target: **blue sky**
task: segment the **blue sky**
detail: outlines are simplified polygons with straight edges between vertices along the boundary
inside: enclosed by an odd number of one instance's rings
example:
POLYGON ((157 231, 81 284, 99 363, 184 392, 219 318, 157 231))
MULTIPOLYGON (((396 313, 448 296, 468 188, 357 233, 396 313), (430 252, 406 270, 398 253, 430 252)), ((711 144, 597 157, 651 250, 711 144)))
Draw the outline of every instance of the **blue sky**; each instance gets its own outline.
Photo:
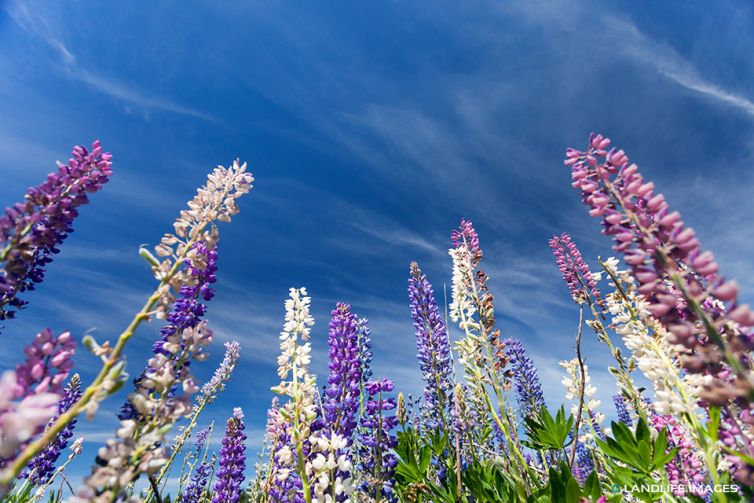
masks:
MULTIPOLYGON (((313 297, 315 368, 324 377, 328 312, 341 299, 371 321, 375 346, 375 375, 393 377, 404 391, 421 389, 406 294, 408 263, 417 259, 439 292, 449 280, 448 234, 462 216, 471 219, 479 230, 502 332, 523 340, 541 370, 549 403, 562 401, 559 360, 571 357, 577 315, 546 245, 551 234, 569 231, 587 258, 610 255, 609 243, 581 204, 561 160, 566 146, 583 146, 590 131, 603 131, 628 152, 718 257, 723 273, 740 281, 744 299, 754 301, 751 236, 754 232, 754 63, 754 6, 747 2, 522 1, 313 3, 309 2, 133 2, 0 3, 0 204, 11 204, 69 154, 71 146, 99 138, 114 157, 114 178, 82 213, 71 236, 26 311, 4 329, 0 365, 10 367, 20 358, 22 345, 44 326, 114 340, 154 285, 148 270, 136 253, 141 243, 155 244, 211 168, 238 157, 249 162, 257 181, 235 222, 222 228, 219 290, 208 315, 218 337, 211 361, 196 369, 206 379, 222 356, 221 340, 238 339, 244 348, 234 382, 205 418, 222 424, 234 406, 243 405, 250 424, 250 447, 257 450, 276 374, 274 365, 285 297, 290 286, 307 286, 313 297)), ((122 395, 106 401, 97 420, 79 424, 91 442, 74 471, 85 474, 98 443, 111 434, 122 395)), ((613 382, 605 371, 607 353, 590 337, 585 350, 605 411, 612 414, 613 382)), ((127 352, 130 372, 139 372, 159 325, 143 326, 127 352)), ((94 358, 81 352, 76 361, 86 383, 97 366, 94 358)))

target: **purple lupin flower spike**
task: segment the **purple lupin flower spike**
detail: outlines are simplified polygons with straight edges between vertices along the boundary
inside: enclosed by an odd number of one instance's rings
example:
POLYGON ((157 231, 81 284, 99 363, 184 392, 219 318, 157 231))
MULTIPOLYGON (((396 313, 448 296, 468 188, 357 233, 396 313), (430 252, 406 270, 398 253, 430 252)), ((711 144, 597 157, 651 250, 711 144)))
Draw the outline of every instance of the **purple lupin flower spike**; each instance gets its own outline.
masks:
POLYGON ((513 379, 521 415, 522 419, 537 417, 541 409, 545 404, 540 381, 536 368, 531 358, 527 355, 523 344, 520 340, 509 338, 506 342, 506 352, 510 362, 510 367, 513 373, 513 379))
POLYGON ((627 402, 625 397, 620 394, 615 394, 612 398, 616 409, 617 415, 619 422, 623 423, 630 427, 632 427, 633 422, 627 406, 627 402))
POLYGON ((559 236, 554 236, 549 241, 549 245, 553 252, 556 258, 556 262, 565 282, 568 286, 575 302, 589 302, 589 295, 593 301, 602 306, 603 302, 596 282, 591 273, 587 264, 585 263, 579 250, 573 242, 569 234, 564 233, 559 236))
POLYGON ((410 266, 409 288, 408 289, 412 318, 416 334, 417 356, 425 385, 424 390, 424 405, 427 423, 430 428, 437 428, 447 421, 452 405, 453 384, 449 342, 446 327, 435 298, 432 287, 416 262, 412 262, 410 266))
POLYGON ((356 317, 351 313, 349 304, 339 303, 331 313, 328 342, 329 346, 329 367, 330 371, 323 398, 324 420, 324 426, 330 433, 342 435, 350 443, 351 435, 356 425, 355 417, 358 410, 361 378, 361 370, 356 317))
POLYGON ((24 307, 28 303, 17 296, 21 293, 34 289, 34 285, 44 281, 45 266, 52 261, 52 256, 59 252, 59 246, 72 231, 71 224, 78 214, 78 207, 88 203, 88 194, 98 191, 108 180, 111 174, 111 154, 103 153, 99 140, 93 142, 91 152, 81 146, 75 147, 67 165, 58 163, 58 171, 50 174, 45 182, 28 190, 24 201, 6 209, 0 217, 0 320, 12 318, 16 310, 24 307))
MULTIPOLYGON (((33 484, 40 485, 45 484, 49 479, 55 468, 55 464, 60 456, 63 449, 65 449, 73 433, 77 420, 73 418, 50 444, 29 462, 25 471, 20 477, 23 478, 30 478, 33 484)), ((63 391, 62 396, 57 406, 57 413, 48 424, 54 422, 58 417, 69 409, 81 396, 81 382, 79 376, 75 374, 63 391)))
POLYGON ((363 480, 361 490, 375 500, 393 502, 398 500, 393 488, 394 481, 393 477, 398 460, 396 456, 392 451, 397 445, 397 439, 392 433, 398 422, 396 416, 385 415, 385 411, 390 411, 396 409, 396 403, 394 397, 386 397, 382 394, 393 392, 395 383, 387 379, 368 381, 365 386, 368 396, 363 417, 361 419, 360 452, 360 467, 363 480))
POLYGON ((605 234, 613 237, 615 250, 623 253, 638 282, 638 290, 649 303, 648 309, 671 333, 671 342, 687 347, 679 356, 687 372, 709 374, 713 380, 701 391, 701 398, 709 404, 723 406, 736 399, 744 410, 754 401, 754 380, 752 376, 750 353, 754 348, 754 315, 748 305, 738 305, 738 288, 734 281, 726 281, 720 274, 712 253, 702 250, 693 230, 685 226, 678 212, 671 212, 663 194, 656 194, 653 182, 645 182, 636 165, 631 163, 623 150, 609 149, 611 141, 601 135, 591 134, 586 151, 567 149, 565 162, 572 170, 573 187, 580 190, 583 202, 590 207, 590 215, 602 218, 605 234))
POLYGON ((579 483, 583 484, 594 469, 594 464, 591 453, 590 453, 588 448, 581 442, 577 441, 576 452, 576 462, 574 468, 574 473, 579 483))
POLYGON ((0 459, 6 462, 13 460, 18 453, 17 450, 42 430, 44 425, 55 415, 60 398, 58 393, 72 366, 71 359, 75 349, 75 341, 67 331, 55 337, 50 330, 46 329, 39 333, 32 342, 23 350, 27 356, 26 361, 16 367, 16 371, 6 371, 0 377, 0 459))
POLYGON ((213 428, 213 424, 200 430, 199 430, 195 438, 194 444, 196 452, 200 452, 204 448, 211 433, 213 428))
POLYGON ((26 347, 24 351, 27 357, 25 362, 16 366, 15 372, 17 381, 16 398, 24 396, 30 392, 48 392, 55 393, 59 392, 73 365, 72 357, 75 352, 76 343, 70 332, 64 332, 57 336, 48 328, 38 333, 30 345, 26 347))
POLYGON ((367 318, 360 318, 357 322, 359 357, 361 369, 361 378, 362 384, 366 382, 372 377, 371 363, 373 355, 372 349, 371 332, 367 318))
POLYGON ((245 478, 245 441, 247 437, 244 432, 245 427, 243 419, 243 411, 239 408, 235 408, 232 417, 228 420, 218 463, 217 478, 214 487, 214 492, 212 503, 236 503, 240 500, 241 488, 245 478))
POLYGON ((181 503, 198 503, 206 487, 211 470, 211 465, 207 462, 202 462, 195 470, 181 497, 181 503))
POLYGON ((653 415, 650 420, 654 428, 668 437, 668 450, 678 448, 675 458, 665 465, 665 470, 668 476, 669 485, 673 490, 673 494, 677 496, 689 496, 686 492, 687 488, 691 488, 690 492, 701 497, 705 494, 693 489, 706 482, 707 475, 702 462, 697 456, 696 449, 685 428, 672 416, 653 415))
MULTIPOLYGON (((186 260, 185 267, 194 279, 192 285, 182 287, 180 291, 181 298, 176 301, 171 312, 167 317, 168 323, 160 329, 161 337, 152 346, 153 353, 170 358, 173 354, 165 347, 174 336, 184 330, 196 328, 207 311, 206 305, 199 300, 203 299, 206 303, 213 298, 214 294, 211 284, 216 282, 216 276, 218 255, 216 247, 210 248, 198 241, 194 246, 196 254, 193 259, 186 260)), ((121 408, 118 416, 120 420, 134 419, 136 412, 131 402, 127 401, 121 408)), ((138 389, 142 380, 157 369, 150 368, 149 364, 133 382, 138 389)), ((232 347, 226 353, 226 358, 230 359, 237 358, 238 344, 231 342, 232 347)))
POLYGON ((226 350, 222 362, 216 370, 211 379, 202 386, 201 391, 208 403, 211 403, 217 396, 218 392, 224 391, 225 385, 229 380, 240 356, 240 344, 236 341, 231 341, 224 344, 226 350))
POLYGON ((192 286, 183 286, 180 291, 181 298, 176 301, 172 311, 167 318, 169 324, 165 325, 161 330, 162 339, 154 344, 153 349, 155 353, 168 353, 161 347, 168 337, 186 328, 192 328, 198 325, 202 317, 206 314, 207 308, 201 301, 209 302, 214 296, 215 292, 211 285, 217 281, 216 277, 218 254, 215 247, 209 248, 204 243, 198 242, 193 246, 196 254, 193 260, 187 260, 186 269, 195 278, 192 286), (194 262, 204 267, 200 269, 194 262))

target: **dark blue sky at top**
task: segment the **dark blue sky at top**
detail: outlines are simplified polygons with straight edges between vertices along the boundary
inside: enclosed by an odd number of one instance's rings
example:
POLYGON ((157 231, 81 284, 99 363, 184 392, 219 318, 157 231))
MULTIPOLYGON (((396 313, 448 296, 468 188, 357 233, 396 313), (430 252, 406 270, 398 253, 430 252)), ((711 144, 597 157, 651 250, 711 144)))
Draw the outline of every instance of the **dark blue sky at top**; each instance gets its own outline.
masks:
MULTIPOLYGON (((593 264, 611 251, 596 222, 588 217, 561 161, 566 146, 584 146, 590 130, 605 132, 634 159, 718 257, 724 273, 740 281, 745 299, 754 300, 752 273, 754 108, 754 6, 745 1, 581 2, 549 1, 395 2, 127 2, 3 3, 0 21, 0 201, 4 206, 18 200, 77 145, 99 138, 114 157, 114 178, 82 211, 72 234, 25 312, 5 327, 0 362, 7 369, 21 358, 21 348, 43 326, 114 340, 155 284, 136 251, 141 243, 155 244, 213 166, 241 157, 256 176, 255 189, 241 201, 241 214, 221 231, 218 294, 208 314, 217 335, 212 360, 195 368, 206 379, 222 355, 221 340, 239 339, 244 349, 233 383, 204 419, 222 424, 234 406, 243 406, 249 419, 251 449, 260 447, 265 412, 276 380, 275 360, 287 288, 306 285, 313 298, 315 369, 325 379, 328 312, 341 299, 372 322, 375 375, 395 378, 401 390, 421 390, 406 294, 408 263, 417 259, 440 295, 450 279, 449 234, 462 216, 473 220, 479 232, 503 333, 523 340, 541 370, 549 404, 562 402, 560 360, 572 357, 577 315, 546 245, 551 234, 569 231, 593 264)), ((111 434, 122 394, 105 402, 97 420, 80 424, 91 443, 75 470, 83 475, 97 445, 111 434)), ((613 415, 605 349, 590 337, 585 352, 606 413, 613 415)), ((129 372, 138 374, 160 325, 144 325, 127 351, 129 372)), ((88 383, 98 362, 81 350, 77 367, 88 383)))

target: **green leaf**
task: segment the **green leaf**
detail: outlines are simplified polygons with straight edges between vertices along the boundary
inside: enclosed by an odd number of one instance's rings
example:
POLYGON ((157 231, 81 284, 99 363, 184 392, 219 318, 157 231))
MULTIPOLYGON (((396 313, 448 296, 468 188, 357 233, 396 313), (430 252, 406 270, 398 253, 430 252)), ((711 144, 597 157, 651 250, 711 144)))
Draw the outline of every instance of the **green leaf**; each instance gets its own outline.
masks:
POLYGON ((585 482, 584 489, 585 495, 589 497, 594 501, 598 500, 602 495, 602 489, 596 472, 594 470, 587 478, 585 482))
POLYGON ((568 481, 566 488, 566 503, 579 503, 581 496, 581 491, 577 481, 572 476, 568 481))

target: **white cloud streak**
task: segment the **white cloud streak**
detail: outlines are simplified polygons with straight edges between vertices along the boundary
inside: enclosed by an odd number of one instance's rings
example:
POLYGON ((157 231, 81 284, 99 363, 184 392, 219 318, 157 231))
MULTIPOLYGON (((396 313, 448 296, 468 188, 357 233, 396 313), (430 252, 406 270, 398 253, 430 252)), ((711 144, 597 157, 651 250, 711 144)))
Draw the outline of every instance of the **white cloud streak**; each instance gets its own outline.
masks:
POLYGON ((136 107, 144 111, 160 111, 193 117, 216 123, 216 119, 202 112, 164 98, 150 95, 129 85, 112 78, 108 78, 86 69, 78 63, 75 55, 65 44, 60 30, 38 9, 30 8, 30 4, 19 1, 9 3, 5 9, 7 13, 19 27, 43 41, 60 56, 66 76, 70 79, 84 84, 98 92, 120 101, 136 107))
POLYGON ((648 65, 664 77, 687 89, 703 95, 722 104, 729 105, 754 118, 754 102, 747 98, 729 91, 704 78, 696 67, 670 47, 653 41, 630 22, 612 17, 607 17, 605 24, 630 43, 619 45, 627 55, 644 64, 648 65))

